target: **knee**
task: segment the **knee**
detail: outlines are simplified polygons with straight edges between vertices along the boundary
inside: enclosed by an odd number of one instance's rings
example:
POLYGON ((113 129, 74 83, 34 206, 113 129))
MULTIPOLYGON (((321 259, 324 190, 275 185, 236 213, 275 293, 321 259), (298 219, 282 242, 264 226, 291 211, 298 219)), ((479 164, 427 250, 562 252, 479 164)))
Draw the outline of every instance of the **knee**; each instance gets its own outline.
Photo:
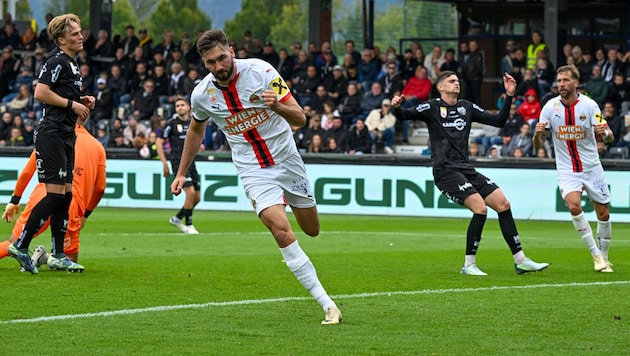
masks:
POLYGON ((314 237, 318 236, 320 232, 320 228, 319 223, 313 223, 303 229, 303 232, 309 236, 314 237))
POLYGON ((583 211, 581 207, 582 206, 570 204, 568 207, 569 209, 569 211, 572 216, 576 216, 580 215, 583 211))

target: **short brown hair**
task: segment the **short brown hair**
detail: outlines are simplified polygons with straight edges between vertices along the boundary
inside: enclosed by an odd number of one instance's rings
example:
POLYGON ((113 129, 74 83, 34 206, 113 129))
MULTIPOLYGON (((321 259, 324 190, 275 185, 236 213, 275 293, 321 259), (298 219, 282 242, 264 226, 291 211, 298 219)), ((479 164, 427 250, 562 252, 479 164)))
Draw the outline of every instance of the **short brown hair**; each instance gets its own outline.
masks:
POLYGON ((72 22, 76 22, 80 28, 81 24, 78 16, 70 13, 71 14, 66 14, 57 16, 52 19, 48 25, 48 33, 53 42, 57 44, 57 40, 65 35, 66 31, 70 26, 72 22))
POLYGON ((204 32, 197 42, 197 49, 199 53, 203 56, 205 52, 214 48, 219 45, 222 45, 225 49, 229 48, 228 41, 226 34, 222 30, 218 29, 215 29, 204 32))
POLYGON ((576 66, 572 64, 569 64, 559 67, 556 72, 557 74, 564 73, 569 73, 572 78, 578 81, 580 77, 580 73, 576 66))

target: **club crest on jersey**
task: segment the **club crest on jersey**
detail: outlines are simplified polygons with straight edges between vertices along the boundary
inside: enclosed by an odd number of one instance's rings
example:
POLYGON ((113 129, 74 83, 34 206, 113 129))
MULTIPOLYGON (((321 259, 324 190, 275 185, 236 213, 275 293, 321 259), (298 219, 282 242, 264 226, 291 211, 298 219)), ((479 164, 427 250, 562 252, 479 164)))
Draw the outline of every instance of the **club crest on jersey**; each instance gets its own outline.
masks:
POLYGON ((466 108, 462 107, 457 107, 457 111, 459 115, 466 115, 466 108))
POLYGON ((77 68, 73 62, 69 62, 71 69, 73 74, 77 75, 81 73, 80 72, 78 68, 77 68))
POLYGON ((178 133, 182 133, 183 131, 183 126, 181 124, 177 124, 176 128, 177 128, 178 133))
POLYGON ((587 117, 586 118, 586 114, 582 113, 581 113, 579 117, 580 121, 585 121, 587 117))
POLYGON ((211 103, 217 103, 218 99, 216 97, 216 89, 214 88, 211 88, 207 89, 207 93, 209 96, 209 100, 210 98, 211 103))
POLYGON ((446 118, 447 116, 447 108, 445 107, 440 107, 440 115, 442 118, 446 118))
POLYGON ((261 98, 255 93, 252 93, 249 98, 249 101, 254 104, 259 103, 261 98))

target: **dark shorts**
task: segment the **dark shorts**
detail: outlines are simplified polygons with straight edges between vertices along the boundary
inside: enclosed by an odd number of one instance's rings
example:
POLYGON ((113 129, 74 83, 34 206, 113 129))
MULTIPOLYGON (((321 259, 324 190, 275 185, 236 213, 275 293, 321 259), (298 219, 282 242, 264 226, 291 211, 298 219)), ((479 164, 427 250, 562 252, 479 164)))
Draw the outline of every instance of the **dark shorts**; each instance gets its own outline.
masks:
MULTIPOLYGON (((186 180, 183 186, 184 187, 194 186, 195 191, 200 191, 200 182, 199 175, 197 171, 194 161, 190 166, 185 176, 186 180)), ((180 164, 180 160, 172 160, 171 162, 172 170, 174 174, 178 171, 180 164)))
POLYGON ((62 137, 46 135, 38 135, 36 139, 35 144, 37 163, 38 180, 42 183, 63 185, 67 183, 72 184, 73 179, 75 152, 74 151, 76 136, 62 137))
POLYGON ((454 170, 446 169, 434 174, 435 184, 442 193, 449 199, 458 204, 463 205, 464 200, 469 196, 478 193, 485 199, 489 195, 495 190, 499 188, 493 181, 474 169, 462 170, 454 170))

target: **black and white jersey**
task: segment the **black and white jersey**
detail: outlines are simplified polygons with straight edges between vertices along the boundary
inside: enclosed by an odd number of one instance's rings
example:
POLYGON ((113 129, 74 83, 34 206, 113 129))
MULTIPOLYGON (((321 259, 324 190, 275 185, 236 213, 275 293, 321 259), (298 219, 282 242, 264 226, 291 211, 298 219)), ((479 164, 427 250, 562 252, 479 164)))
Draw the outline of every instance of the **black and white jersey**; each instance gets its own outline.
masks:
POLYGON ((468 145, 472 121, 499 127, 504 126, 508 116, 512 98, 507 97, 500 112, 496 115, 488 112, 472 102, 460 99, 454 106, 450 106, 439 98, 429 100, 410 109, 395 108, 394 113, 399 120, 419 120, 425 122, 428 126, 434 170, 447 169, 458 169, 473 168, 469 160, 468 145))
MULTIPOLYGON (((82 76, 81 78, 79 67, 74 59, 56 47, 55 49, 45 60, 38 78, 38 83, 48 85, 52 91, 62 97, 76 102, 80 102, 80 92, 82 85, 82 76)), ((43 115, 41 120, 37 128, 38 133, 68 136, 74 135, 74 131, 77 120, 77 116, 70 108, 55 106, 44 104, 43 115)))
POLYGON ((171 148, 170 154, 171 160, 180 160, 182 153, 186 136, 189 128, 190 120, 186 121, 181 120, 178 116, 176 116, 169 120, 166 125, 163 132, 162 137, 164 140, 168 140, 171 148))

